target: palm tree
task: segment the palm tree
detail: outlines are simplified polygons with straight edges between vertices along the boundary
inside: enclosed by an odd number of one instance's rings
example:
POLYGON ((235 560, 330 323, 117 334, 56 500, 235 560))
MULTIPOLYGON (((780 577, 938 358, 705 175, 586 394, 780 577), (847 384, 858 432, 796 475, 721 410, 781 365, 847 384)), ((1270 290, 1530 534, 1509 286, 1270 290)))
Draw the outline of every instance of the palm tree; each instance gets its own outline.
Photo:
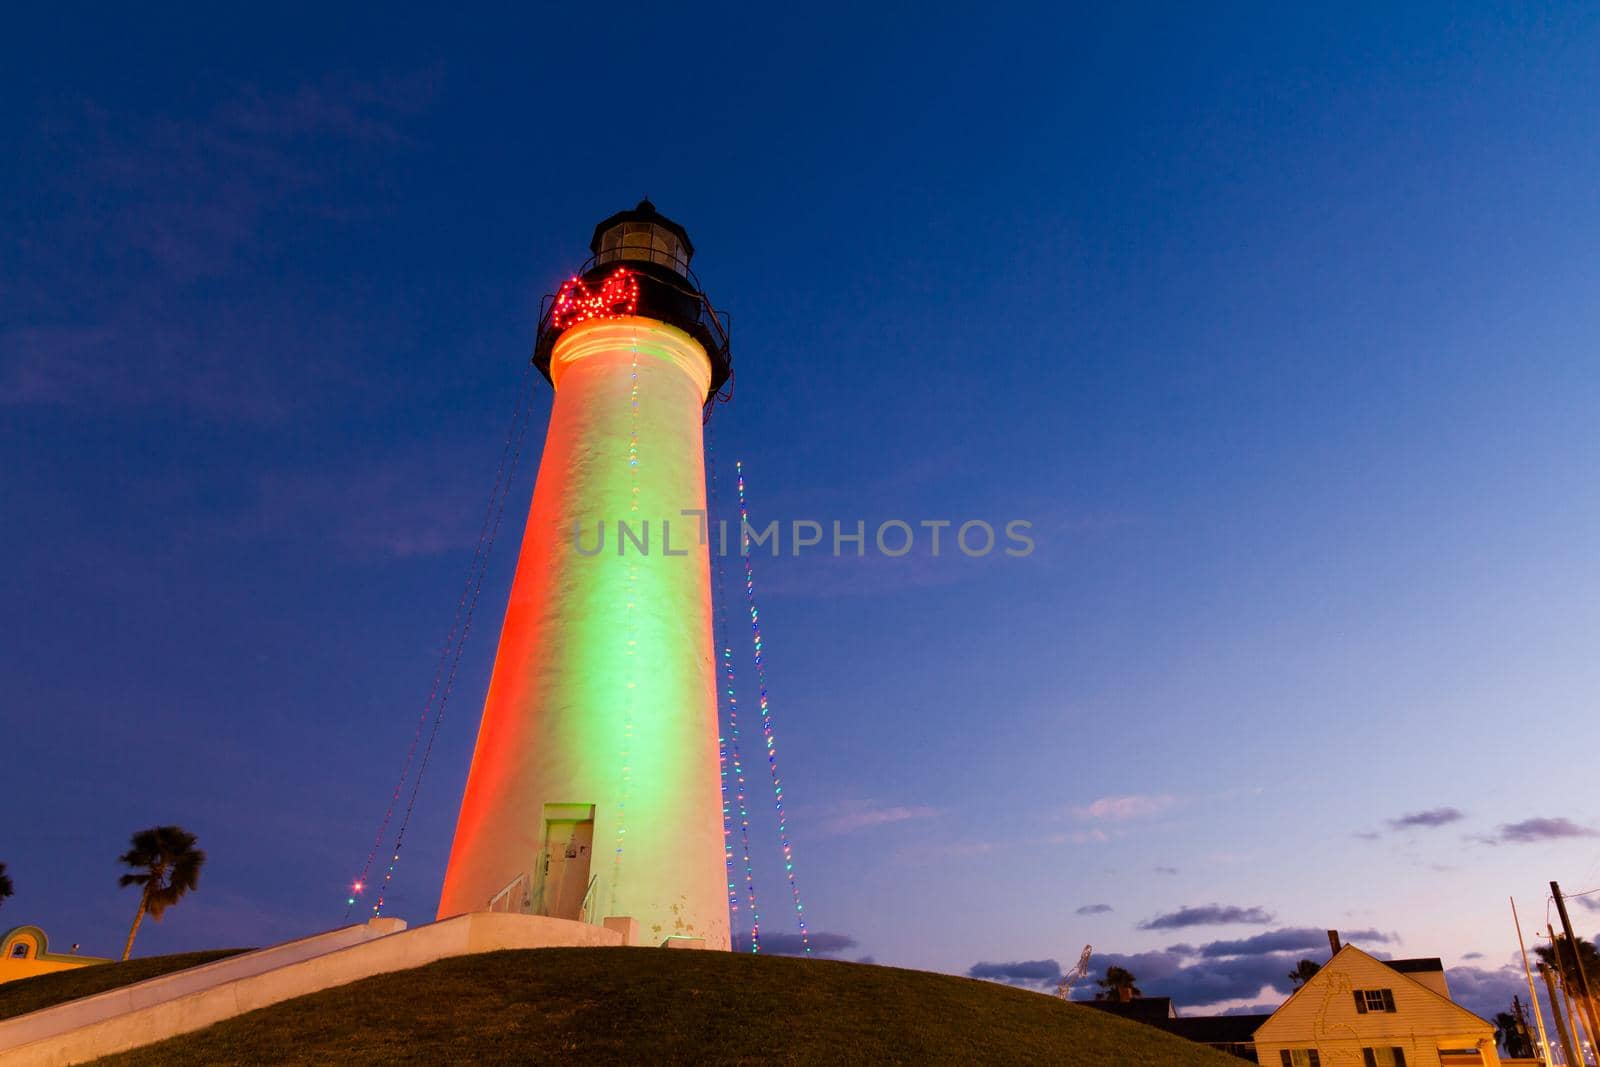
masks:
POLYGON ((176 904, 187 892, 196 888, 199 872, 206 859, 205 852, 195 847, 196 836, 176 826, 159 826, 134 833, 130 849, 118 859, 136 872, 121 875, 119 886, 139 885, 143 887, 138 908, 122 957, 125 962, 129 958, 136 934, 146 912, 159 921, 167 908, 176 904))
MULTIPOLYGON (((1535 950, 1538 957, 1560 976, 1564 982, 1570 981, 1570 989, 1575 992, 1581 990, 1581 983, 1571 944, 1565 936, 1558 934, 1555 939, 1555 945, 1538 945, 1535 950)), ((1582 960, 1582 968, 1587 976, 1591 988, 1600 987, 1600 954, 1594 943, 1580 939, 1577 943, 1577 958, 1582 960)))
POLYGON ((1120 966, 1113 965, 1107 968, 1105 975, 1096 982, 1100 989, 1096 996, 1096 1000, 1114 1000, 1125 1003, 1134 998, 1142 996, 1142 992, 1136 985, 1136 978, 1132 973, 1120 966))
POLYGON ((1320 970, 1321 965, 1312 960, 1302 959, 1292 971, 1287 974, 1296 990, 1320 970))
POLYGON ((1530 1058, 1534 1056, 1533 1044, 1524 1024, 1513 1012, 1503 1011, 1495 1015, 1494 1020, 1497 1030, 1497 1036, 1508 1058, 1530 1058))
POLYGON ((1600 953, 1591 941, 1578 940, 1576 955, 1568 938, 1558 934, 1553 945, 1538 945, 1535 950, 1538 957, 1558 978, 1573 1003, 1573 1015, 1583 1017, 1592 1005, 1583 996, 1583 986, 1578 967, 1580 959, 1591 990, 1600 990, 1600 953))
POLYGON ((6 865, 0 861, 0 903, 14 894, 14 885, 11 879, 6 872, 6 865))

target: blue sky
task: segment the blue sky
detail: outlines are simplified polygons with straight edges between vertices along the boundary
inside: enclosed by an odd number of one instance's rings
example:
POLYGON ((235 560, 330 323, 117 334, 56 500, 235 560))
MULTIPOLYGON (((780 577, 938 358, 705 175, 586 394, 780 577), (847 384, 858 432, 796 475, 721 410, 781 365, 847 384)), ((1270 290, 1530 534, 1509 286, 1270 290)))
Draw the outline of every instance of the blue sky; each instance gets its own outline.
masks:
MULTIPOLYGON (((840 956, 935 969, 1126 954, 1149 992, 1242 1005, 1315 930, 1341 926, 1394 955, 1443 955, 1489 1007, 1510 994, 1508 894, 1542 927, 1544 882, 1600 887, 1600 821, 1583 756, 1599 739, 1597 444, 1597 19, 1576 7, 1119 8, 813 10, 785 15, 612 6, 506 14, 305 11, 256 19, 20 15, 3 78, 9 166, 0 171, 0 549, 2 858, 19 886, 4 914, 101 953, 116 948, 135 901, 115 888, 115 857, 134 828, 174 820, 198 832, 211 857, 200 894, 141 935, 142 952, 278 939, 337 922, 398 773, 469 558, 542 296, 582 260, 592 223, 646 194, 693 233, 701 280, 735 319, 736 400, 715 414, 717 463, 746 462, 755 515, 782 518, 1031 520, 1039 549, 1028 559, 763 560, 757 575, 802 894, 840 956)), ((513 559, 507 536, 421 793, 392 902, 403 918, 432 913, 513 559)), ((779 902, 775 838, 764 856, 764 900, 779 902)), ((527 456, 511 507, 525 509, 534 465, 527 456)))

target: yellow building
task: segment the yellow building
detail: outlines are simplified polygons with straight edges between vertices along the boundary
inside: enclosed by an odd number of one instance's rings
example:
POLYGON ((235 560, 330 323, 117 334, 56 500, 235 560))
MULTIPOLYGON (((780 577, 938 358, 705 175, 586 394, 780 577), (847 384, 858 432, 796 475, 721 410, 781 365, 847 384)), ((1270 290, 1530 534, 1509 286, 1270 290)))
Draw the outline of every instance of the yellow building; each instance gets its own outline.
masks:
POLYGON ((49 951, 47 936, 41 928, 23 924, 0 935, 0 984, 51 972, 111 962, 105 959, 74 954, 57 954, 49 951))
POLYGON ((1254 1032, 1258 1063, 1270 1067, 1500 1067, 1494 1025, 1453 1002, 1438 961, 1382 961, 1352 946, 1344 946, 1254 1032))

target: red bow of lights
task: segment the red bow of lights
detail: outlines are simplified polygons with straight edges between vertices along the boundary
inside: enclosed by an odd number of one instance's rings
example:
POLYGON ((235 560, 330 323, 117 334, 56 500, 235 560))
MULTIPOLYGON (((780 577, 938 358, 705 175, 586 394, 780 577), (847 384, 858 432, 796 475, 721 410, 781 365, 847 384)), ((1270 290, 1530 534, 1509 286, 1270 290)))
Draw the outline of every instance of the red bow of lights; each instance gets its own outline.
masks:
POLYGON ((634 315, 639 294, 639 285, 635 273, 624 267, 620 267, 595 290, 591 290, 580 278, 574 277, 563 284, 552 308, 550 322, 554 329, 563 330, 579 322, 594 319, 604 319, 634 315))

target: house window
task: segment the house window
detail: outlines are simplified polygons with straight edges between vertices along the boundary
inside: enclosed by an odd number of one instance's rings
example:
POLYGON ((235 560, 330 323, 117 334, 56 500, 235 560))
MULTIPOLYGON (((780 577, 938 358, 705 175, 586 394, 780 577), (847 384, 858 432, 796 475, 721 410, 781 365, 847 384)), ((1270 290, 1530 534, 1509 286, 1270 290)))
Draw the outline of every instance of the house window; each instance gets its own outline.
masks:
POLYGON ((26 959, 29 955, 29 944, 24 941, 19 941, 12 944, 10 955, 12 959, 26 959))
POLYGON ((1318 1050, 1314 1048, 1307 1049, 1280 1049, 1281 1067, 1322 1067, 1318 1050))
POLYGON ((1395 1000, 1391 989, 1354 990, 1354 997, 1355 1006, 1358 1013, 1365 1014, 1370 1012, 1387 1013, 1392 1013, 1396 1012, 1395 1000))
POLYGON ((1365 1047, 1363 1051, 1364 1067, 1406 1067, 1406 1061, 1402 1047, 1365 1047))

